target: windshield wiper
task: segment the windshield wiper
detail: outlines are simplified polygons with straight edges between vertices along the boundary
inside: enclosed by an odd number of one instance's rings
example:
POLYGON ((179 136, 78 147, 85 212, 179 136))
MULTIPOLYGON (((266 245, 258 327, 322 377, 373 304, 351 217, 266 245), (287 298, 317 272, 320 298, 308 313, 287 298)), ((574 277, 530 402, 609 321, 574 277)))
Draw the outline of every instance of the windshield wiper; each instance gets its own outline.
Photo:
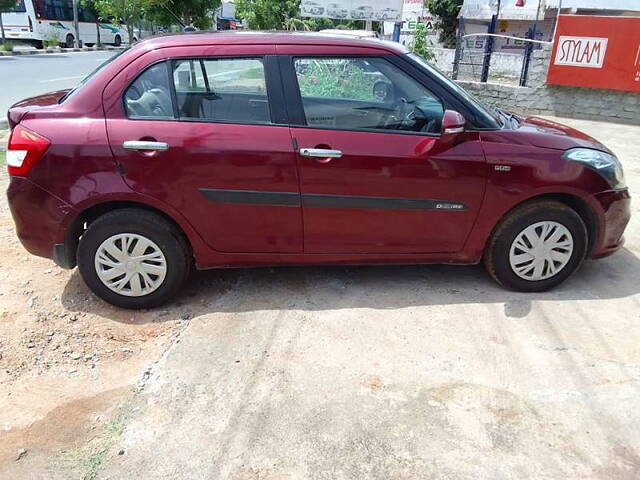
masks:
MULTIPOLYGON (((515 126, 519 126, 519 122, 515 116, 514 114, 505 111, 496 107, 494 107, 497 112, 503 117, 510 122, 510 123, 512 127, 514 122, 515 122, 515 126)), ((504 121, 503 124, 504 126, 504 121)))

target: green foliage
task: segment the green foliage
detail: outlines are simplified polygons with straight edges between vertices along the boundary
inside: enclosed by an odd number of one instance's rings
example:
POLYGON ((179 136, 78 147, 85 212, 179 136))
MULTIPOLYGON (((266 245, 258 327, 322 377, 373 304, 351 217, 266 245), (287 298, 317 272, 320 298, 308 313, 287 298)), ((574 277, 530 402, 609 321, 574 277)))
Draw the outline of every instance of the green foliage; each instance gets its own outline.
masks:
POLYGON ((249 28, 253 29, 266 30, 281 29, 286 28, 287 20, 298 17, 300 2, 302 0, 236 0, 235 4, 236 8, 236 16, 246 21, 249 28))
MULTIPOLYGON (((301 0, 236 0, 235 4, 237 17, 244 20, 250 29, 265 30, 294 30, 317 31, 325 29, 364 29, 366 21, 360 20, 336 20, 324 18, 299 18, 299 9, 301 0)), ((373 22, 373 27, 376 31, 380 27, 380 22, 373 22)))
POLYGON ((0 45, 0 50, 2 51, 6 51, 10 52, 13 51, 14 46, 12 43, 6 42, 1 44, 0 45))
POLYGON ((344 98, 360 100, 373 100, 373 86, 375 82, 381 79, 379 75, 368 73, 358 67, 348 60, 331 62, 317 62, 312 60, 297 66, 299 86, 303 96, 338 98, 344 98))
POLYGON ((5 12, 12 8, 16 5, 16 0, 0 0, 0 12, 5 12))
POLYGON ((435 17, 435 28, 440 29, 440 42, 446 47, 452 48, 455 47, 456 41, 457 17, 464 0, 424 0, 430 12, 435 17))
POLYGON ((186 25, 192 25, 201 30, 209 29, 212 25, 212 18, 210 13, 221 5, 221 0, 143 0, 145 4, 146 18, 162 25, 170 25, 176 23, 175 15, 186 25))
POLYGON ((133 29, 134 25, 138 24, 143 15, 145 4, 145 0, 94 0, 93 5, 96 11, 101 17, 105 18, 110 16, 114 17, 116 23, 120 18, 127 26, 130 42, 133 40, 133 29))
POLYGON ((45 34, 42 43, 45 48, 48 47, 54 47, 59 46, 60 42, 58 33, 51 27, 50 27, 45 34))
POLYGON ((427 25, 421 22, 416 25, 414 40, 411 46, 411 50, 417 54, 421 56, 426 60, 432 60, 434 57, 433 53, 430 51, 429 47, 430 47, 427 35, 427 25))

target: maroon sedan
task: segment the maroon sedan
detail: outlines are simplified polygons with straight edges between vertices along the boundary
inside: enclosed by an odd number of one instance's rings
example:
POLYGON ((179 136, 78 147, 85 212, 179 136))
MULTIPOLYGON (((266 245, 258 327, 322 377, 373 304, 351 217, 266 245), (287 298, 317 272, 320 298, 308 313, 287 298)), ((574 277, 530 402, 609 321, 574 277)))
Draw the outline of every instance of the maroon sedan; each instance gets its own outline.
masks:
POLYGON ((538 292, 555 286, 575 272, 585 258, 603 257, 620 249, 631 203, 619 160, 605 146, 579 131, 539 118, 523 118, 480 103, 426 62, 397 44, 343 36, 246 32, 166 36, 139 43, 103 65, 74 90, 57 92, 19 102, 8 111, 12 132, 8 148, 9 201, 19 237, 27 250, 69 269, 77 265, 89 288, 109 303, 130 308, 158 306, 176 293, 192 269, 264 265, 405 263, 485 263, 490 275, 506 288, 538 292))

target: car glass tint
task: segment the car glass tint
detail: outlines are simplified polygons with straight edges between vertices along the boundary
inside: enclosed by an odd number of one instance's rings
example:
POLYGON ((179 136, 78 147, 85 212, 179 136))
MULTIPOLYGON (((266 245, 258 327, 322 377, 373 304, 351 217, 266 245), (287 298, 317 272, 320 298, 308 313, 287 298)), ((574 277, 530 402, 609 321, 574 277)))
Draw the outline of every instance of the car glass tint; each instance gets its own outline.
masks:
POLYGON ((270 123, 271 119, 267 94, 264 67, 261 59, 245 58, 226 58, 222 59, 192 59, 175 61, 173 65, 173 76, 180 118, 217 122, 244 123, 270 123))
POLYGON ((441 101, 418 82, 387 61, 381 58, 297 58, 294 63, 307 123, 311 127, 356 130, 376 130, 414 132, 432 134, 439 134, 444 110, 441 101))
POLYGON ((129 118, 173 118, 173 110, 166 63, 162 62, 154 65, 150 67, 135 80, 129 87, 125 93, 124 103, 129 118))
POLYGON ((431 73, 457 93, 471 103, 487 117, 493 122, 497 122, 499 126, 502 122, 497 112, 493 111, 494 109, 485 104, 476 98, 461 87, 440 70, 426 61, 423 57, 414 53, 411 53, 407 55, 409 57, 431 73))

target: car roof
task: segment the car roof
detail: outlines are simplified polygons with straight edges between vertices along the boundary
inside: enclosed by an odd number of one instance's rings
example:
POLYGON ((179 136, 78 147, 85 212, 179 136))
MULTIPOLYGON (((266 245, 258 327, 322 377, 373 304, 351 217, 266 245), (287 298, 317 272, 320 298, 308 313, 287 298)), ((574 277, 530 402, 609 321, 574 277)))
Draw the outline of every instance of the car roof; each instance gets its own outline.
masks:
POLYGON ((169 47, 224 44, 267 45, 305 45, 361 47, 374 48, 397 54, 406 54, 409 50, 399 43, 364 37, 349 34, 347 29, 342 33, 292 32, 235 31, 199 32, 160 35, 138 43, 132 48, 150 50, 169 47))

